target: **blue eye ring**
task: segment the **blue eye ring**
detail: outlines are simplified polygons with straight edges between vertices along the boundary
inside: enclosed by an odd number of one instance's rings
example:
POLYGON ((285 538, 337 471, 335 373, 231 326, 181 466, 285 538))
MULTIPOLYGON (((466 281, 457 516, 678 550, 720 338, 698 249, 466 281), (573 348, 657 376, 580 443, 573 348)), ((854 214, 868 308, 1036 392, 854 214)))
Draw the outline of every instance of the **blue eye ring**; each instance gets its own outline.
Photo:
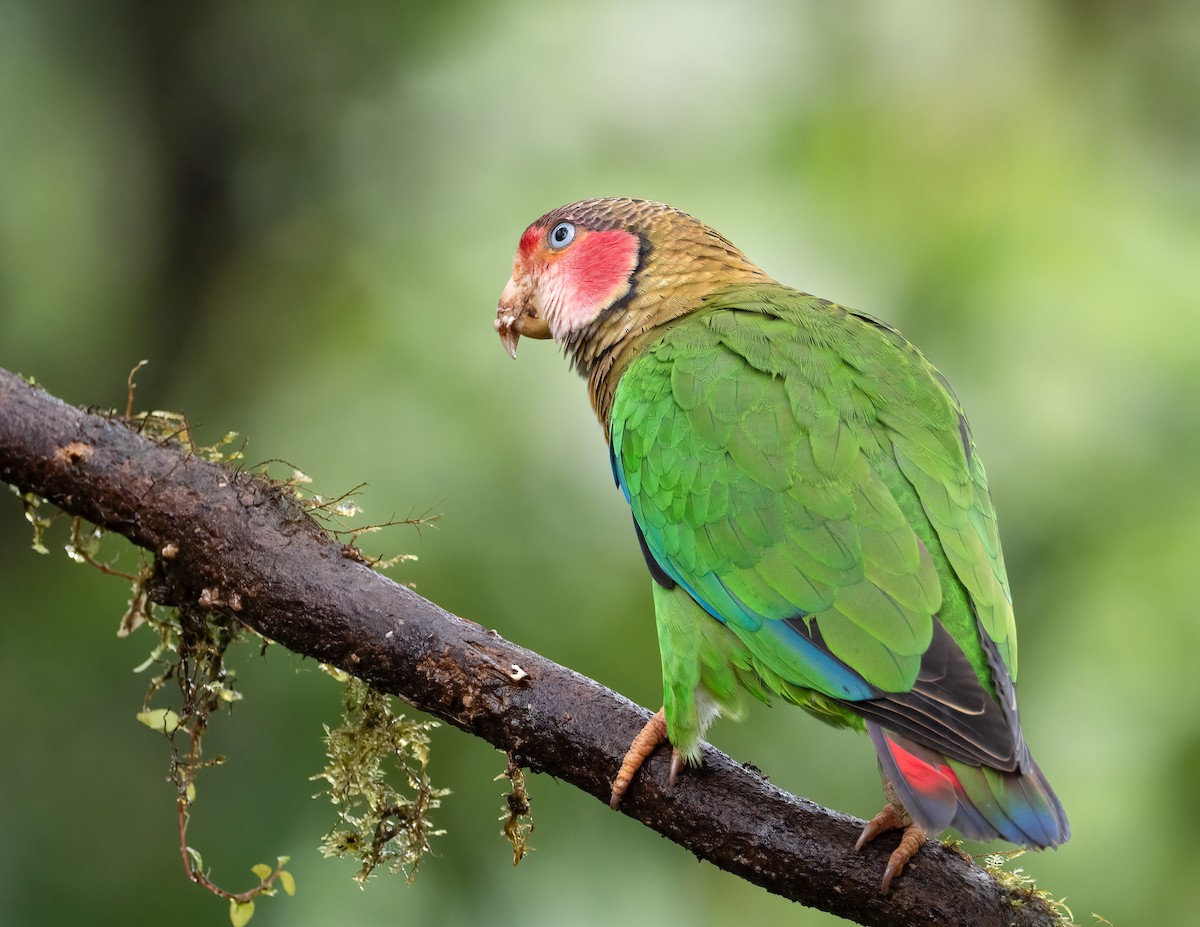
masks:
POLYGON ((547 235, 547 243, 552 250, 559 251, 570 245, 575 238, 576 229, 573 223, 562 221, 553 226, 547 235))

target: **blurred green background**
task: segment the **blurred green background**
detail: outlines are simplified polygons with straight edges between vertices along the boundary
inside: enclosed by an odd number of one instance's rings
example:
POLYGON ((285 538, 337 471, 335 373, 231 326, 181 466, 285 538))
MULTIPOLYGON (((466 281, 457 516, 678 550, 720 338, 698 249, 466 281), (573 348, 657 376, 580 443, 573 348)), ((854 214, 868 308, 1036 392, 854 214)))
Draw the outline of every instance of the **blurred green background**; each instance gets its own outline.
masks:
MULTIPOLYGON (((530 220, 560 203, 606 193, 667 200, 716 226, 778 279, 886 318, 918 343, 955 385, 970 414, 997 501, 1022 638, 1021 698, 1027 736, 1073 819, 1072 843, 1016 862, 1086 922, 1094 910, 1118 924, 1194 925, 1200 813, 1200 625, 1193 606, 1200 538, 1200 257, 1200 6, 1186 0, 966 4, 950 0, 872 2, 344 3, 163 3, 0 0, 0 365, 29 375, 72 403, 124 407, 126 372, 143 357, 136 406, 185 411, 204 442, 238 430, 250 462, 284 457, 332 495, 364 481, 365 521, 440 512, 438 527, 373 535, 367 550, 420 555, 393 575, 436 601, 656 708, 661 696, 648 581, 582 385, 548 344, 525 343, 518 364, 507 359, 490 325, 518 236, 530 220)), ((718 871, 594 800, 544 776, 531 777, 536 851, 515 871, 499 828, 503 755, 453 728, 435 733, 431 776, 453 791, 435 820, 446 829, 412 887, 385 874, 360 893, 350 863, 322 861, 314 848, 334 817, 308 778, 322 767, 321 725, 339 717, 338 688, 311 664, 278 649, 235 657, 245 701, 212 730, 210 748, 232 760, 202 777, 191 839, 224 885, 247 888, 253 863, 290 853, 300 893, 260 903, 254 924, 834 924, 718 871)), ((146 682, 131 672, 152 646, 148 634, 115 638, 128 588, 60 554, 36 555, 16 498, 0 496, 0 924, 226 924, 226 906, 182 879, 163 742, 134 721, 146 682)), ((798 793, 860 816, 875 812, 881 797, 870 744, 791 710, 764 710, 710 732, 715 743, 798 793)))

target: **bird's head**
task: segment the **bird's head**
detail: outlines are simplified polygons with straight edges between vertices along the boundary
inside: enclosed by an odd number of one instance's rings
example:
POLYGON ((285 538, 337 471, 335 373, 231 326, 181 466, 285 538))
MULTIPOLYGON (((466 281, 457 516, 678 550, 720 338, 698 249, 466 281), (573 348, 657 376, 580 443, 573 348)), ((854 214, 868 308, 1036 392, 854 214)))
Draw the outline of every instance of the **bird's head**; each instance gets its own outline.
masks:
POLYGON ((575 344, 604 329, 605 341, 615 341, 693 308, 707 291, 751 277, 768 279, 723 237, 687 214, 660 203, 624 198, 602 198, 578 202, 557 208, 531 223, 522 234, 514 259, 512 275, 501 296, 494 325, 508 352, 515 357, 519 336, 555 340, 561 344, 575 344))

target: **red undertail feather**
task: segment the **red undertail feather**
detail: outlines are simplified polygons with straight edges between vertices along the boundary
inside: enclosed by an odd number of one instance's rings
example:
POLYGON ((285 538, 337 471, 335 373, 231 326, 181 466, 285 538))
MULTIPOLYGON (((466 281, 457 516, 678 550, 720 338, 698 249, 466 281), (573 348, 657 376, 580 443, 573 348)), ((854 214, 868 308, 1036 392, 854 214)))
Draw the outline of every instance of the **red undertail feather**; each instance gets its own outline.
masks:
POLYGON ((953 761, 869 721, 867 725, 885 775, 891 781, 910 816, 932 834, 953 827, 967 838, 985 841, 999 839, 1034 848, 1055 847, 1069 839, 1070 829, 1063 808, 1035 762, 1029 759, 1027 768, 1007 772, 953 761))

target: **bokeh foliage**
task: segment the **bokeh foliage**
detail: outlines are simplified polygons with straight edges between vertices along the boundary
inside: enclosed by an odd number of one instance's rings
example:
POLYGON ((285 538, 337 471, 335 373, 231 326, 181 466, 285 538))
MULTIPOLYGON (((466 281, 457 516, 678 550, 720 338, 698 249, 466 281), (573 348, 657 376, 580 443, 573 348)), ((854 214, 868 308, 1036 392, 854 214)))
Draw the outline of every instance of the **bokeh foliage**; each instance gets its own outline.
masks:
MULTIPOLYGON (((1194 924, 1200 802, 1200 627, 1193 596, 1200 537, 1200 170, 1200 6, 1186 0, 963 3, 947 0, 607 3, 161 3, 0 0, 0 360, 73 402, 124 407, 126 371, 144 357, 136 406, 185 411, 203 442, 235 430, 248 437, 247 462, 285 457, 333 496, 363 481, 366 520, 441 512, 439 527, 365 538, 368 552, 419 554, 395 574, 438 602, 655 707, 661 699, 648 582, 583 389, 548 345, 525 343, 516 365, 503 354, 490 323, 517 237, 528 221, 561 202, 608 193, 670 201, 714 224, 779 279, 886 318, 916 341, 954 383, 971 416, 999 509, 1022 640, 1021 695, 1028 738, 1073 818, 1073 843, 1019 863, 1085 920, 1095 910, 1116 923, 1194 924)), ((360 894, 350 864, 322 860, 316 846, 334 822, 308 778, 323 767, 322 723, 337 723, 340 692, 315 667, 278 649, 239 658, 241 701, 209 734, 228 764, 205 775, 190 834, 219 881, 234 883, 259 859, 287 852, 299 895, 259 905, 254 924, 832 923, 720 873, 565 785, 529 777, 538 829, 519 869, 496 821, 505 757, 452 728, 433 734, 429 776, 452 791, 437 812, 438 837, 414 887, 382 876, 360 894)), ((223 923, 224 905, 182 881, 162 742, 135 721, 145 682, 131 672, 153 643, 114 636, 128 589, 93 570, 33 553, 18 499, 0 500, 0 923, 223 923)), ((869 816, 881 798, 869 744, 783 708, 714 728, 714 741, 787 787, 838 808, 869 816)))

